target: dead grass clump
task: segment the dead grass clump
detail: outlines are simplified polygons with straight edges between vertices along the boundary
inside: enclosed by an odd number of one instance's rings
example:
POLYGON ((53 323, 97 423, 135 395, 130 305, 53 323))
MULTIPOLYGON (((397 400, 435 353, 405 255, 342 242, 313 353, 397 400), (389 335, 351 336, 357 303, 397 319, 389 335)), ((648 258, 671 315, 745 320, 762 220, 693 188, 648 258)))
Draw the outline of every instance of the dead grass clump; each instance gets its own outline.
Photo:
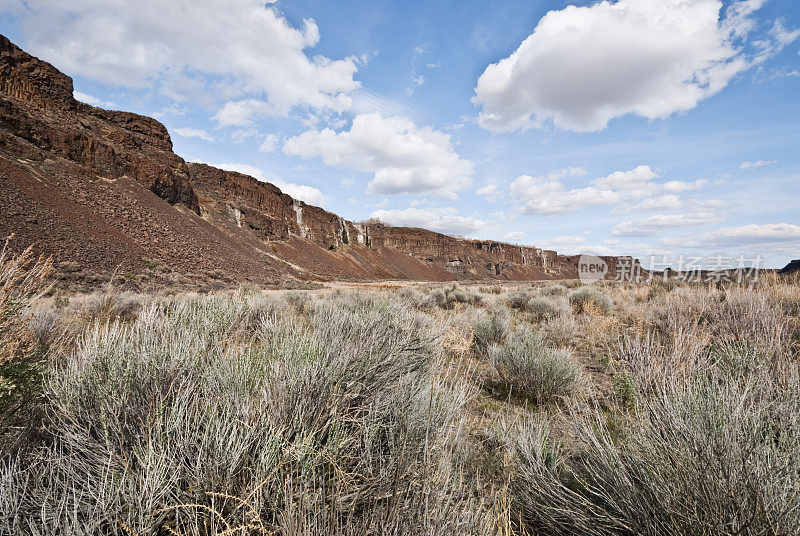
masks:
POLYGON ((135 319, 142 309, 143 304, 142 299, 139 295, 113 289, 109 287, 103 291, 93 293, 85 297, 75 306, 80 308, 80 314, 89 320, 112 321, 116 320, 129 322, 135 319))
POLYGON ((31 317, 33 304, 52 287, 49 280, 53 270, 49 260, 35 257, 30 247, 18 255, 11 252, 8 238, 0 252, 0 455, 4 449, 14 450, 26 448, 25 441, 27 434, 35 431, 38 423, 38 412, 31 406, 40 394, 41 386, 42 364, 44 353, 37 334, 31 331, 31 322, 35 323, 35 317, 31 317))
POLYGON ((16 256, 10 249, 10 239, 6 239, 0 255, 0 365, 16 360, 26 352, 29 336, 24 315, 29 310, 30 306, 50 288, 49 277, 53 270, 50 260, 34 257, 31 247, 16 256))
POLYGON ((547 340, 559 347, 566 347, 570 345, 581 335, 582 331, 580 326, 576 320, 571 316, 555 316, 540 324, 539 328, 547 340))
POLYGON ((568 293, 568 289, 564 285, 555 283, 542 286, 539 291, 541 295, 546 296, 552 297, 557 296, 564 296, 568 293))

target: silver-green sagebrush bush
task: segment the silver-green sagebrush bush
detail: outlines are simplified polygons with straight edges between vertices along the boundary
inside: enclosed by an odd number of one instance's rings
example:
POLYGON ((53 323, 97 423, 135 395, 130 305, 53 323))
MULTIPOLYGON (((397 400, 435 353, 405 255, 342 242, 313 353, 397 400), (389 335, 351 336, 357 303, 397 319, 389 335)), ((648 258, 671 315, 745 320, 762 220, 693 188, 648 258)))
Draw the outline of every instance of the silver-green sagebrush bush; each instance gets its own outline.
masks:
POLYGON ((716 290, 679 288, 657 298, 649 307, 657 309, 644 321, 645 332, 622 341, 615 362, 628 376, 635 401, 629 414, 610 416, 599 409, 572 404, 565 418, 574 440, 566 446, 543 418, 521 424, 512 442, 516 460, 512 496, 526 531, 543 534, 632 535, 716 535, 797 534, 800 521, 800 397, 800 363, 797 351, 797 325, 770 302, 767 294, 750 289, 731 289, 719 295, 716 290))
POLYGON ((569 303, 580 313, 587 311, 588 309, 592 309, 603 314, 609 313, 613 307, 613 300, 601 291, 595 288, 587 286, 583 286, 569 293, 568 296, 569 303))
POLYGON ((537 320, 544 320, 559 317, 568 317, 571 312, 568 303, 562 298, 551 298, 540 296, 534 296, 529 299, 525 306, 524 310, 530 313, 537 320))
POLYGON ((473 347, 477 355, 484 357, 488 355, 490 348, 494 345, 504 343, 508 338, 511 331, 511 318, 508 309, 500 305, 496 305, 481 313, 475 320, 473 326, 473 347))
POLYGON ((576 391, 581 375, 580 368, 571 361, 571 355, 567 350, 549 347, 538 332, 530 329, 522 329, 512 334, 508 342, 493 347, 490 352, 490 358, 502 382, 514 393, 522 395, 537 403, 546 403, 558 397, 569 396, 576 391))
POLYGON ((800 523, 800 499, 797 492, 800 481, 800 377, 796 364, 791 364, 779 376, 767 369, 732 375, 716 370, 681 381, 674 378, 659 386, 655 393, 638 401, 641 418, 630 421, 630 428, 619 438, 605 427, 599 414, 586 419, 576 411, 570 417, 580 444, 567 450, 551 437, 546 423, 534 422, 522 425, 514 444, 517 471, 513 487, 514 498, 527 530, 544 534, 631 535, 796 534, 800 523))
POLYGON ((390 302, 348 296, 312 303, 309 317, 275 313, 274 306, 227 297, 178 300, 145 308, 134 323, 95 323, 83 334, 70 356, 59 356, 45 378, 46 437, 24 457, 6 457, 1 470, 0 534, 152 534, 156 533, 217 534, 239 527, 242 533, 320 534, 407 533, 456 534, 481 532, 484 513, 472 493, 456 485, 461 469, 453 453, 461 440, 463 406, 471 395, 467 385, 442 370, 434 331, 417 316, 390 302))
POLYGON ((542 287, 505 282, 501 295, 484 296, 468 283, 366 291, 266 292, 254 287, 208 295, 125 295, 108 286, 105 293, 38 304, 33 300, 48 288, 43 264, 7 264, 0 263, 0 277, 12 282, 0 291, 0 386, 6 396, 0 402, 0 536, 81 534, 213 536, 378 535, 710 535, 800 535, 800 322, 800 291, 796 281, 769 277, 755 286, 682 284, 652 293, 652 287, 608 284, 601 287, 542 287), (584 372, 580 363, 603 363, 584 372))

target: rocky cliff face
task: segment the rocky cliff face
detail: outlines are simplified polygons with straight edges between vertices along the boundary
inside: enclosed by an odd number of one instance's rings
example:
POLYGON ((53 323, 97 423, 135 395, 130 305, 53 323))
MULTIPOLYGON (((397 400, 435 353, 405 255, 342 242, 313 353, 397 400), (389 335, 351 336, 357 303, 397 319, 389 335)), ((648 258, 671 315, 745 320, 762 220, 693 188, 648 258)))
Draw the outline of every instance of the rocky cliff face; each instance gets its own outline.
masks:
POLYGON ((550 251, 495 242, 458 239, 422 229, 356 223, 288 196, 275 186, 238 173, 223 171, 206 165, 187 163, 173 152, 167 129, 154 119, 125 112, 104 110, 75 101, 71 79, 50 65, 27 54, 0 35, 0 236, 15 233, 18 244, 35 243, 40 252, 54 256, 59 262, 90 271, 128 270, 132 272, 156 265, 181 274, 215 273, 232 280, 270 281, 288 278, 313 279, 550 279, 576 276, 577 259, 550 251))

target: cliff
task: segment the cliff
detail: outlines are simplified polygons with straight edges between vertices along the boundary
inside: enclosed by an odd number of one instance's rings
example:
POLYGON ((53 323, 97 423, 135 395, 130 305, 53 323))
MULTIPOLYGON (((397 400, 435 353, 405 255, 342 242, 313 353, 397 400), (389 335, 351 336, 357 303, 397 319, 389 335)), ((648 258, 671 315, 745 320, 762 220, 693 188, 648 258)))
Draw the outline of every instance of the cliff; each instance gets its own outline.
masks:
MULTIPOLYGON (((275 186, 238 173, 187 162, 173 153, 169 132, 156 120, 130 113, 100 109, 74 100, 71 78, 0 37, 0 236, 15 234, 16 244, 34 243, 40 252, 54 257, 60 265, 84 273, 142 273, 157 267, 162 272, 192 278, 204 273, 234 281, 273 282, 289 278, 319 280, 346 279, 405 279, 428 280, 483 279, 546 279, 575 277, 577 259, 545 250, 496 242, 459 239, 422 229, 387 226, 379 223, 359 224, 293 198, 275 186)), ((609 259, 612 275, 616 259, 609 259)))

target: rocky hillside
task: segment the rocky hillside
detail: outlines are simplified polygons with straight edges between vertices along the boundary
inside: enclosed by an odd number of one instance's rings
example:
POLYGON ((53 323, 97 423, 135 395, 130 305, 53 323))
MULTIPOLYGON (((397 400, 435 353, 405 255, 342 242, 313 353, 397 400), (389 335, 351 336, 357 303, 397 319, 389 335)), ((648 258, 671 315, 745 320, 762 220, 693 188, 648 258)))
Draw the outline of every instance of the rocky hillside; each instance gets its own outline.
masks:
MULTIPOLYGON (((186 281, 221 279, 231 281, 278 282, 288 280, 361 280, 394 279, 436 280, 477 279, 548 279, 576 277, 576 258, 545 250, 489 241, 458 239, 422 229, 356 223, 288 196, 275 186, 238 173, 224 171, 205 165, 188 163, 174 153, 168 130, 156 120, 130 113, 100 109, 74 100, 71 78, 0 37, 0 236, 15 235, 13 243, 18 247, 33 243, 39 252, 53 256, 63 276, 90 282, 116 271, 135 281, 136 277, 177 278, 186 281)), ((609 259, 613 275, 615 260, 609 259)))

